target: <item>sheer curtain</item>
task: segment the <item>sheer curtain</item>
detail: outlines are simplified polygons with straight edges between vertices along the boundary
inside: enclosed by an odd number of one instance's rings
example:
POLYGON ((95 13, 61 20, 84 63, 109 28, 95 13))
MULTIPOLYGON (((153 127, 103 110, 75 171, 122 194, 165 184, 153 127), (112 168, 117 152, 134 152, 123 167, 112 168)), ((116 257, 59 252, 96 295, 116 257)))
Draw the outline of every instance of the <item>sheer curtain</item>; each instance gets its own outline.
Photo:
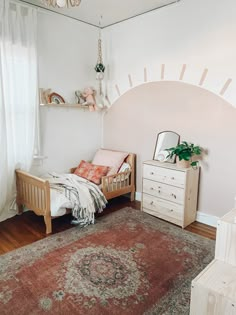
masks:
POLYGON ((16 214, 14 203, 15 195, 15 169, 19 167, 26 170, 30 169, 33 158, 37 117, 38 100, 37 69, 36 38, 37 31, 36 27, 37 19, 37 12, 34 8, 25 6, 19 3, 6 0, 1 0, 0 3, 0 148, 1 152, 0 157, 0 222, 16 214))

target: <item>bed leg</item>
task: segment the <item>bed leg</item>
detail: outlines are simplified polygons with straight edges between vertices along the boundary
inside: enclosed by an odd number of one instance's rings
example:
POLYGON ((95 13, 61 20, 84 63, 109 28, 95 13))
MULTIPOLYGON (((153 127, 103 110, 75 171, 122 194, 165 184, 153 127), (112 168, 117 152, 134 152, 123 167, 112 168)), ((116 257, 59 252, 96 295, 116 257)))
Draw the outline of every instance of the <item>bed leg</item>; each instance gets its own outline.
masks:
POLYGON ((22 214, 23 212, 23 205, 17 202, 17 204, 18 214, 22 214))
POLYGON ((51 216, 47 215, 44 216, 44 220, 46 227, 46 234, 48 234, 52 233, 52 225, 51 216))
POLYGON ((130 195, 130 201, 134 201, 135 199, 135 192, 133 190, 130 195))

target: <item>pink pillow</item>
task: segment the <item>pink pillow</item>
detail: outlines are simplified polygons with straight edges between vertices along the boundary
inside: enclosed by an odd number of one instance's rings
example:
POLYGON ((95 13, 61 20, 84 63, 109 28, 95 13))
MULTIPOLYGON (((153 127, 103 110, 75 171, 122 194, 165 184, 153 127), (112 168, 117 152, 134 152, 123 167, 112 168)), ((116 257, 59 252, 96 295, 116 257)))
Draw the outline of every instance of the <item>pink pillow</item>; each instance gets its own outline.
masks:
POLYGON ((101 183, 101 179, 102 177, 107 175, 107 174, 110 169, 108 166, 95 165, 90 163, 83 160, 82 160, 76 169, 74 173, 75 174, 88 180, 94 183, 99 185, 101 183))
POLYGON ((92 162, 94 164, 102 165, 104 166, 108 166, 111 168, 109 172, 108 171, 107 176, 112 175, 117 173, 120 167, 129 153, 125 152, 116 151, 101 149, 99 149, 96 153, 94 158, 92 162))

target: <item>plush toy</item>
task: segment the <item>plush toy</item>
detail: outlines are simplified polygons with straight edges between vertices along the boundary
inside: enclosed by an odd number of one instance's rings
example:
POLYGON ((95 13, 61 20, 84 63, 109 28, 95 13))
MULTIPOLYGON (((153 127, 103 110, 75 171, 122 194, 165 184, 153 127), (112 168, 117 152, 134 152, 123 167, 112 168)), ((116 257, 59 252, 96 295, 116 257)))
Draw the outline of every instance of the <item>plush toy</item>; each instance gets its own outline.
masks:
POLYGON ((76 90, 78 91, 75 91, 76 102, 79 104, 83 103, 85 100, 82 96, 82 92, 80 90, 76 90))
POLYGON ((89 110, 91 111, 95 111, 97 109, 96 107, 95 94, 95 90, 91 87, 86 87, 83 91, 81 96, 85 99, 85 102, 82 104, 85 105, 89 106, 89 110))

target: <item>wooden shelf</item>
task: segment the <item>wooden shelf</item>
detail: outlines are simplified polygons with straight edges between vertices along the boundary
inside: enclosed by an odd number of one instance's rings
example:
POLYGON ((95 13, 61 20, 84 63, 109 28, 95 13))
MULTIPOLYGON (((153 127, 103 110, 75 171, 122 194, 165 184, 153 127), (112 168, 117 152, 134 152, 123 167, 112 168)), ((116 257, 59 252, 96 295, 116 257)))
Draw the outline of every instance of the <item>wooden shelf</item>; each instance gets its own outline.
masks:
POLYGON ((50 107, 57 108, 55 107, 71 108, 81 108, 86 110, 89 109, 89 106, 80 104, 63 103, 59 104, 53 103, 48 103, 50 104, 40 104, 40 106, 50 107))

